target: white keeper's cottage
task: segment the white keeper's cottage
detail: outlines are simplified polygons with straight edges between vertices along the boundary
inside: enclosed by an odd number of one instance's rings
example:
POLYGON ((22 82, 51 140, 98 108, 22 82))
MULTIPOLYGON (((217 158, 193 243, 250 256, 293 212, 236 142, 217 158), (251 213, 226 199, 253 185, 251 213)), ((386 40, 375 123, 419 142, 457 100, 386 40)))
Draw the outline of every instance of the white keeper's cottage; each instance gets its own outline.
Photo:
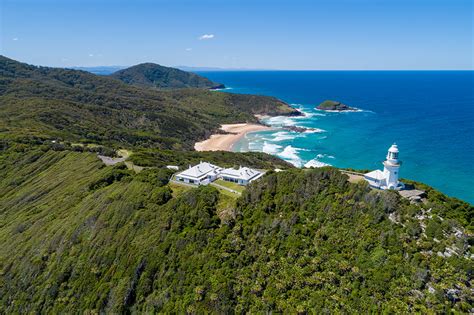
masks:
POLYGON ((236 183, 240 185, 247 185, 251 182, 261 177, 265 173, 246 167, 239 167, 239 169, 229 168, 225 169, 221 171, 220 176, 223 180, 236 183))
POLYGON ((246 167, 240 167, 239 169, 229 168, 225 169, 207 162, 200 162, 199 164, 191 167, 175 175, 175 180, 180 182, 197 185, 206 185, 218 179, 236 183, 240 185, 246 185, 264 175, 264 172, 246 167))
POLYGON ((220 167, 207 162, 200 162, 200 163, 192 167, 191 166, 186 170, 177 174, 175 177, 177 181, 198 185, 206 185, 215 180, 218 176, 222 170, 220 167))
POLYGON ((399 159, 399 150, 397 145, 393 144, 389 149, 387 154, 386 159, 383 163, 384 167, 383 171, 379 170, 375 170, 364 175, 364 179, 368 182, 370 186, 375 188, 382 189, 392 189, 399 190, 404 188, 404 184, 399 181, 399 171, 401 163, 399 159))

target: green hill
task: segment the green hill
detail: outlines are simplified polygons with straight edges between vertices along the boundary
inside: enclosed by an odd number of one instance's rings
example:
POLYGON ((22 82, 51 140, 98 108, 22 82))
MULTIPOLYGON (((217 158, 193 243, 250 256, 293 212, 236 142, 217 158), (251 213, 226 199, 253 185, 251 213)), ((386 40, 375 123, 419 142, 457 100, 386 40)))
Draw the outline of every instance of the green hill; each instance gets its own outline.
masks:
POLYGON ((97 76, 87 72, 64 69, 32 66, 0 56, 0 139, 5 138, 33 137, 43 139, 125 146, 141 146, 174 149, 191 149, 196 141, 202 140, 218 129, 221 123, 242 122, 258 122, 253 114, 286 115, 296 115, 300 113, 283 102, 271 97, 222 93, 196 89, 189 89, 162 91, 131 86, 108 77, 97 76))
POLYGON ((472 292, 474 207, 419 183, 410 183, 428 192, 426 203, 412 204, 395 192, 372 190, 365 182, 354 184, 336 168, 296 169, 281 160, 263 153, 197 152, 190 150, 195 142, 207 136, 225 122, 255 121, 256 113, 295 115, 299 113, 283 102, 263 96, 237 95, 194 89, 164 91, 132 86, 114 79, 79 71, 30 66, 0 56, 0 313, 371 313, 470 313, 474 306, 472 292), (246 188, 240 197, 210 186, 195 188, 180 186, 168 181, 172 173, 165 165, 185 166, 204 160, 224 166, 244 165, 268 170, 266 175, 246 188), (96 152, 112 154, 118 148, 127 148, 132 153, 127 162, 146 168, 137 173, 122 163, 107 167, 96 157, 96 152))
POLYGON ((213 186, 181 191, 167 185, 166 170, 135 174, 121 167, 106 167, 91 153, 36 151, 10 152, 0 158, 0 279, 1 283, 0 308, 6 313, 132 312, 199 313, 216 312, 275 312, 292 313, 317 310, 330 313, 381 312, 468 312, 472 307, 470 275, 472 268, 466 235, 454 236, 463 227, 455 220, 442 220, 436 213, 449 206, 434 199, 424 206, 412 205, 393 192, 375 192, 363 184, 352 184, 336 169, 295 170, 269 174, 249 187, 235 204, 229 203, 213 186), (437 210, 423 220, 415 218, 430 208, 437 210), (451 257, 438 256, 451 250, 455 252, 451 257))
POLYGON ((207 89, 218 89, 225 88, 224 84, 217 83, 197 74, 180 70, 175 68, 167 67, 152 63, 143 63, 116 72, 110 75, 112 77, 129 84, 145 87, 152 87, 160 89, 196 88, 207 89))

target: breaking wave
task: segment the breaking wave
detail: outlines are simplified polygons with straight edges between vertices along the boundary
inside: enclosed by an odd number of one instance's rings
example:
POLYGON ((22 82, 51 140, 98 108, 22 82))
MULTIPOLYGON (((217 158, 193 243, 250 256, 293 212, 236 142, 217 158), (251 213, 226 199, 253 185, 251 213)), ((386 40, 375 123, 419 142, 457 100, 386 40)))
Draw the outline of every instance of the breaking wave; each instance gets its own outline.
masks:
POLYGON ((280 148, 281 150, 282 146, 275 144, 269 143, 266 141, 265 140, 263 147, 262 146, 262 151, 268 154, 277 154, 279 150, 280 148))
POLYGON ((327 166, 331 166, 331 164, 325 163, 320 161, 316 158, 317 159, 313 159, 304 164, 304 167, 308 168, 313 167, 317 168, 327 166))
POLYGON ((298 148, 293 147, 289 145, 285 147, 283 151, 277 154, 278 156, 296 166, 297 167, 301 167, 302 165, 302 161, 300 157, 298 155, 298 151, 299 151, 303 150, 298 148))

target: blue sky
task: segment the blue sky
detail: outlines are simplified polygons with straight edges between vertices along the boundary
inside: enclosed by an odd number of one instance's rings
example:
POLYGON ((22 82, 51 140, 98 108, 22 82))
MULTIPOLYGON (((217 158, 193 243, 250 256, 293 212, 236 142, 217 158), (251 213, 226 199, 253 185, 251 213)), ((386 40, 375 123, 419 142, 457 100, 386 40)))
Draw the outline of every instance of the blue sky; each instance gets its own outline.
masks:
POLYGON ((0 53, 14 59, 34 64, 56 66, 132 65, 142 62, 154 62, 171 66, 182 65, 233 68, 280 69, 473 69, 473 0, 467 0, 287 0, 218 0, 128 0, 0 0, 1 17, 0 26, 0 53))

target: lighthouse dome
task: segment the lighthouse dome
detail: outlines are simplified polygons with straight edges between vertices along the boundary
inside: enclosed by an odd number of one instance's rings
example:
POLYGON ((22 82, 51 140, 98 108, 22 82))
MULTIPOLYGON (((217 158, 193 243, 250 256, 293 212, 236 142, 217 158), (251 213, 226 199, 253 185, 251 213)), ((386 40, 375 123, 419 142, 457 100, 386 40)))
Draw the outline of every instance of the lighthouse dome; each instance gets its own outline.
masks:
POLYGON ((398 146, 395 144, 393 144, 389 149, 388 151, 394 153, 398 153, 399 151, 398 146))

